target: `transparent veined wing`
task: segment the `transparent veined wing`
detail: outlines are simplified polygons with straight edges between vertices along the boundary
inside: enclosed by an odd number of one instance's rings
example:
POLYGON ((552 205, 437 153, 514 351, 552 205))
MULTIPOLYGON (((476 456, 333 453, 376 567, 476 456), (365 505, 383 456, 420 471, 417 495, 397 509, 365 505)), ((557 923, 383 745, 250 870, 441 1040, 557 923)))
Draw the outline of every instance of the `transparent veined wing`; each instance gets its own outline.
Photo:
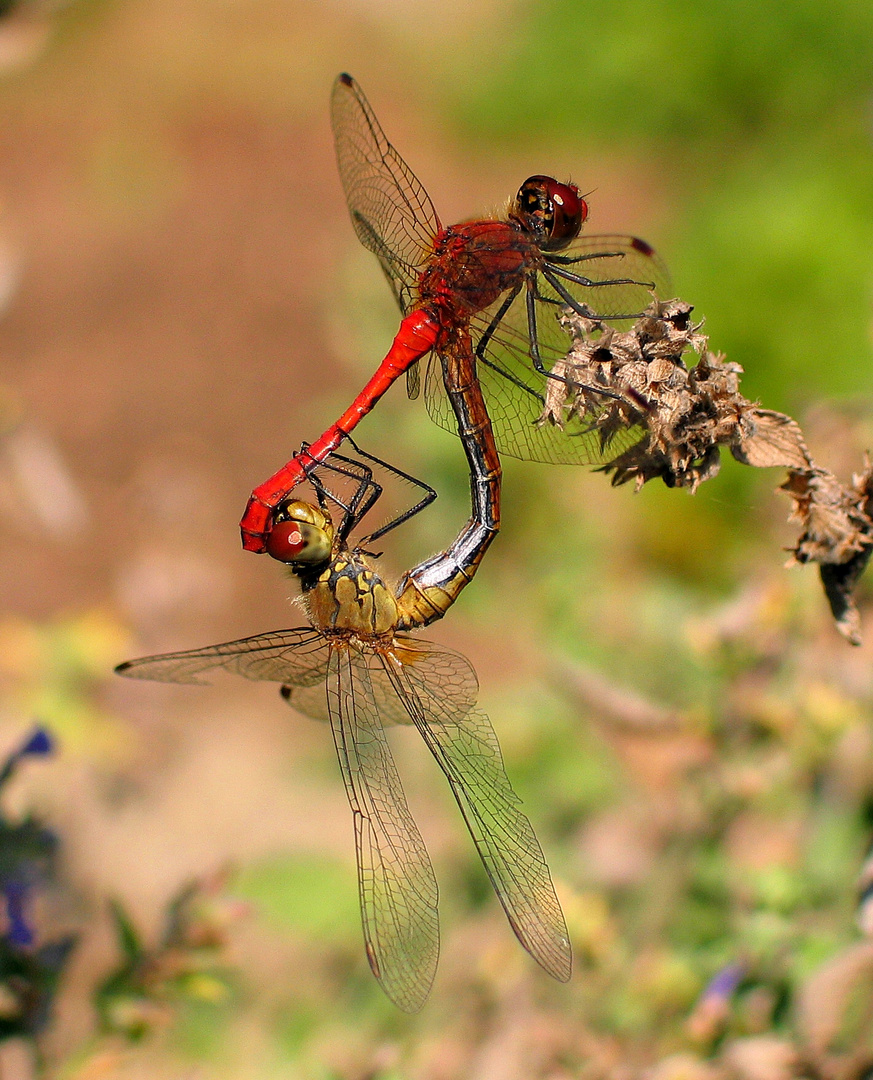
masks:
MULTIPOLYGON (((414 667, 420 659, 426 662, 428 678, 437 681, 448 707, 459 712, 466 712, 474 707, 478 693, 478 680, 470 662, 459 653, 443 648, 435 655, 429 642, 402 633, 395 635, 391 649, 368 648, 361 650, 357 661, 358 665, 366 665, 370 670, 373 699, 383 726, 412 725, 413 719, 393 685, 384 678, 380 653, 387 651, 400 658, 405 665, 414 667)), ((291 706, 307 716, 324 722, 329 719, 325 697, 320 686, 283 687, 282 693, 291 706)))
POLYGON ((433 239, 440 229, 440 223, 432 203, 423 186, 386 137, 361 89, 351 76, 342 73, 335 82, 331 102, 331 116, 339 171, 354 228, 362 244, 377 255, 404 314, 408 313, 415 298, 421 270, 431 252, 433 239))
MULTIPOLYGON (((556 463, 603 465, 639 441, 644 433, 642 427, 610 428, 607 441, 595 421, 602 410, 594 409, 586 417, 574 417, 564 428, 538 422, 543 409, 548 377, 536 370, 531 353, 531 335, 525 288, 521 289, 495 324, 497 314, 510 297, 504 296, 485 312, 474 314, 470 322, 474 347, 484 338, 488 341, 476 369, 499 452, 522 459, 556 463)), ((628 325, 617 316, 631 317, 641 313, 651 302, 654 294, 663 300, 669 293, 669 276, 658 254, 645 242, 629 236, 585 236, 571 244, 561 256, 578 261, 560 267, 599 284, 586 286, 557 277, 560 288, 592 314, 611 319, 610 325, 620 328, 628 325), (633 280, 634 284, 613 284, 624 277, 633 280)), ((573 342, 557 320, 567 300, 538 270, 536 279, 535 328, 540 357, 547 371, 566 356, 573 342)), ((440 426, 454 433, 457 422, 444 388, 441 366, 436 358, 430 361, 426 377, 425 399, 432 419, 440 426)), ((605 409, 610 399, 604 398, 605 409)))
POLYGON ((411 816, 381 722, 370 676, 370 662, 383 671, 372 650, 331 643, 323 634, 311 629, 277 631, 205 648, 146 657, 119 665, 119 675, 165 682, 204 683, 203 674, 221 668, 252 679, 283 682, 283 693, 295 707, 330 721, 345 786, 353 813, 361 908, 366 949, 370 967, 390 998, 402 1009, 412 1012, 421 1008, 433 982, 439 954, 438 889, 423 840, 411 816))
POLYGON ((558 254, 548 256, 542 273, 538 276, 539 291, 547 301, 561 302, 566 299, 560 290, 564 290, 577 301, 587 306, 594 317, 611 320, 613 324, 624 319, 635 319, 651 302, 653 292, 660 299, 667 299, 670 291, 669 272, 658 254, 645 240, 627 235, 582 235, 558 254), (587 280, 591 284, 584 284, 562 277, 561 273, 568 273, 587 280))
MULTIPOLYGON (((282 687, 282 695, 292 708, 312 719, 323 722, 330 722, 330 717, 324 686, 310 686, 300 687, 287 685, 282 687)), ((371 686, 375 705, 383 726, 403 725, 410 726, 413 720, 399 702, 393 688, 389 687, 387 693, 383 684, 379 682, 371 686)), ((372 651, 360 657, 358 664, 366 664, 371 669, 381 669, 381 663, 376 652, 372 651)))
POLYGON ((329 717, 349 801, 353 813, 361 909, 366 950, 371 969, 391 1000, 405 1011, 415 1012, 424 1004, 433 981, 439 956, 438 890, 425 844, 410 814, 375 701, 367 654, 337 644, 332 647, 326 682, 329 717))
POLYGON ((487 715, 470 703, 466 694, 445 693, 441 680, 447 668, 456 669, 458 656, 430 642, 416 641, 419 655, 414 663, 405 663, 389 652, 380 655, 384 674, 446 776, 489 877, 511 925, 521 944, 547 972, 560 981, 568 981, 572 967, 571 950, 566 926, 541 847, 506 774, 498 741, 487 715))
POLYGON ((156 655, 128 661, 115 668, 116 672, 127 677, 174 683, 201 684, 209 681, 201 676, 220 668, 252 680, 286 682, 299 686, 323 685, 327 669, 329 648, 325 636, 310 627, 274 631, 204 648, 156 655))

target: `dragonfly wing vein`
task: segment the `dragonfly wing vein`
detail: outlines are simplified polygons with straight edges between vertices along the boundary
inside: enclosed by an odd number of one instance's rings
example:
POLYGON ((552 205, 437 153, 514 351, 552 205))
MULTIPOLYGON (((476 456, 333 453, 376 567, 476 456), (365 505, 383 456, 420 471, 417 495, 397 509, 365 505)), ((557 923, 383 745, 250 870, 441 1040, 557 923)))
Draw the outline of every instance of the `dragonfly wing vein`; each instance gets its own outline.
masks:
POLYGON ((121 664, 116 668, 116 672, 127 677, 166 682, 196 684, 208 682, 202 675, 220 668, 252 680, 285 682, 301 686, 317 685, 324 681, 329 651, 323 635, 309 627, 275 631, 203 648, 145 657, 121 664))
POLYGON ((568 932, 543 853, 528 817, 521 812, 519 800, 506 773, 496 735, 486 714, 478 709, 453 702, 433 673, 434 665, 442 667, 446 659, 440 648, 428 642, 430 657, 411 664, 397 663, 389 656, 382 657, 383 667, 423 738, 449 782, 492 885, 521 944, 547 972, 560 981, 569 980, 572 964, 568 932))
POLYGON ((434 236, 439 232, 440 223, 432 203, 423 186, 386 137, 359 86, 349 76, 339 76, 334 85, 331 108, 338 168, 354 226, 361 243, 378 256, 404 312, 408 312, 417 289, 418 276, 430 253, 434 236))
POLYGON ((376 706, 369 663, 374 655, 334 644, 331 651, 327 682, 328 709, 339 761, 354 819, 359 887, 366 950, 373 972, 388 995, 400 1008, 411 1013, 420 1009, 427 997, 434 977, 439 953, 438 896, 437 885, 423 839, 412 819, 376 706))

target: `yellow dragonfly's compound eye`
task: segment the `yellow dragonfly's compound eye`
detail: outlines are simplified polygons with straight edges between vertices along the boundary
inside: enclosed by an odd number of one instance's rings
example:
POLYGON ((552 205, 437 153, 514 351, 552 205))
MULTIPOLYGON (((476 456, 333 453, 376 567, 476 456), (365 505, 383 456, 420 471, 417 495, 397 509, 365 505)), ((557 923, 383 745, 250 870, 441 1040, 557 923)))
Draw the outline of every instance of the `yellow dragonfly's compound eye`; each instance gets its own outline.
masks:
POLYGON ((273 558, 284 563, 311 566, 315 566, 328 561, 332 550, 333 528, 329 518, 316 507, 302 501, 290 501, 281 510, 282 519, 274 525, 267 539, 267 552, 273 558))

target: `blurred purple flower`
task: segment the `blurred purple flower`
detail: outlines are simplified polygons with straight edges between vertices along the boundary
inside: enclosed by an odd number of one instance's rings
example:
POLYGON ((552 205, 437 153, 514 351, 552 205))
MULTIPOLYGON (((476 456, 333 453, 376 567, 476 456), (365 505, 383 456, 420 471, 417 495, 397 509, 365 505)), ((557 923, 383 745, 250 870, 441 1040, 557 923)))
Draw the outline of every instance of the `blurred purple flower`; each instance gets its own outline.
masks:
POLYGON ((745 967, 742 963, 736 962, 724 967, 711 979, 701 995, 703 999, 716 997, 728 1000, 734 993, 745 975, 745 967))
POLYGON ((6 901, 8 925, 6 936, 7 941, 12 945, 21 947, 33 945, 34 933, 27 919, 25 911, 30 890, 30 886, 22 881, 15 882, 9 881, 3 887, 3 891, 6 901))
POLYGON ((702 992, 687 1021, 686 1026, 690 1035, 699 1042, 708 1043, 715 1039, 727 1023, 730 1014, 732 998, 746 974, 746 965, 740 962, 734 962, 720 969, 709 982, 702 992))
MULTIPOLYGON (((34 943, 35 935, 29 916, 30 903, 33 890, 50 875, 58 840, 54 833, 37 820, 29 817, 19 823, 10 823, 0 813, 0 904, 5 904, 7 925, 3 937, 12 948, 27 948, 34 943)), ((55 746, 53 738, 45 728, 37 726, 8 757, 0 770, 0 785, 8 781, 24 758, 34 756, 43 757, 53 752, 55 746)))
POLYGON ((36 727, 17 753, 19 758, 29 755, 43 756, 53 752, 55 748, 54 740, 48 730, 40 727, 36 727))
POLYGON ((30 756, 46 756, 55 750, 55 742, 47 729, 37 726, 33 730, 23 743, 8 757, 0 772, 0 785, 4 784, 13 774, 21 760, 30 756))

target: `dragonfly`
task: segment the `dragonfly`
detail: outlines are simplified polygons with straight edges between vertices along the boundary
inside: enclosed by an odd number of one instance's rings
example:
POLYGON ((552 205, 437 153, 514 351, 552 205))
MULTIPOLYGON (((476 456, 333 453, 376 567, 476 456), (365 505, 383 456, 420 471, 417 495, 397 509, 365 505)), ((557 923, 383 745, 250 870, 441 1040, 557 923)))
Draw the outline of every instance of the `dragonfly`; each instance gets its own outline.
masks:
MULTIPOLYGON (((651 245, 638 237, 579 235, 590 209, 578 186, 538 174, 526 179, 503 215, 443 227, 426 190, 386 136, 360 87, 349 74, 339 75, 332 92, 332 118, 338 165, 353 226, 361 242, 377 256, 402 312, 402 322, 387 355, 348 409, 314 442, 253 491, 240 523, 243 548, 264 553, 277 507, 305 477, 307 464, 324 460, 361 421, 393 383, 405 372, 410 397, 418 396, 422 382, 418 362, 431 355, 424 380, 426 405, 433 420, 451 432, 459 422, 452 393, 462 387, 477 391, 479 400, 464 398, 464 409, 479 428, 479 451, 494 472, 498 454, 555 463, 603 464, 641 437, 629 426, 623 430, 598 426, 596 405, 583 417, 573 415, 563 427, 540 422, 548 380, 569 381, 551 370, 568 352, 571 343, 555 317, 566 309, 588 318, 622 321, 638 316, 655 295, 664 299, 669 291, 667 272, 651 245)), ((620 396, 613 387, 583 387, 608 399, 620 396)))
MULTIPOLYGON (((299 712, 330 724, 354 824, 359 891, 366 954, 372 971, 389 998, 404 1011, 419 1011, 428 996, 435 975, 439 950, 437 886, 425 844, 411 815, 385 733, 388 724, 414 724, 447 780, 498 898, 520 943, 549 974, 562 982, 570 979, 572 959, 567 929, 540 844, 505 771, 497 738, 488 716, 477 706, 478 682, 470 662, 458 653, 409 633, 439 618, 468 582, 490 539, 488 531, 478 533, 478 546, 465 527, 446 552, 409 570, 393 590, 380 575, 368 547, 411 512, 352 543, 349 537, 382 494, 367 461, 335 454, 306 472, 318 500, 286 499, 272 533, 282 536, 282 557, 299 580, 310 625, 266 633, 209 647, 131 660, 115 669, 123 676, 177 683, 197 683, 219 668, 251 679, 279 682, 283 697, 299 712), (350 498, 339 492, 330 471, 354 489, 350 498)), ((412 511, 422 509, 432 497, 426 494, 412 511)), ((414 478, 380 462, 409 481, 414 478)))

